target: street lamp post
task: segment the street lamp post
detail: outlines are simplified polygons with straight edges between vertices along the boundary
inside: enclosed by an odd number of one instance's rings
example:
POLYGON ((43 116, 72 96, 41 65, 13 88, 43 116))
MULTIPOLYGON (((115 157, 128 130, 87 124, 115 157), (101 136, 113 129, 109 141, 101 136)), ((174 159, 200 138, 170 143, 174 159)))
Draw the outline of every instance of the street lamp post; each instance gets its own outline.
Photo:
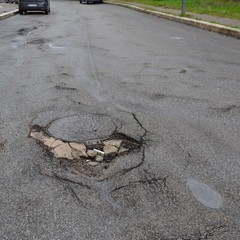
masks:
POLYGON ((186 1, 187 0, 182 0, 182 6, 181 11, 181 15, 185 15, 186 1))

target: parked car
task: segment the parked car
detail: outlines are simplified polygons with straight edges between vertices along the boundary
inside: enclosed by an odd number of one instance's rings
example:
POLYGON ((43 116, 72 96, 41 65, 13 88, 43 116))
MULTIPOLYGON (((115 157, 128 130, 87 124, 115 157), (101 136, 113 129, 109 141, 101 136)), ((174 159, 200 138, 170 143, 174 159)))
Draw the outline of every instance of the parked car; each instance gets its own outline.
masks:
POLYGON ((40 11, 46 13, 44 14, 49 14, 50 12, 50 0, 18 0, 19 2, 19 14, 27 13, 29 11, 40 11))
POLYGON ((93 3, 103 3, 103 0, 79 0, 80 2, 80 4, 85 3, 89 4, 90 2, 93 3))
POLYGON ((5 0, 5 3, 13 3, 11 4, 15 3, 18 4, 18 0, 5 0))

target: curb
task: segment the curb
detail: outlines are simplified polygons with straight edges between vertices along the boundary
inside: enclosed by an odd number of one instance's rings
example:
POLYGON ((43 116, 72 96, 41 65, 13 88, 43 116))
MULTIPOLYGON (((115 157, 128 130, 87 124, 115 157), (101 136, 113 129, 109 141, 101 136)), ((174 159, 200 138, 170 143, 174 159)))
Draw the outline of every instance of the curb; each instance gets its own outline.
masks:
POLYGON ((189 18, 176 16, 171 14, 163 13, 158 11, 145 9, 144 8, 129 4, 122 3, 109 1, 104 1, 104 3, 125 7, 141 12, 149 14, 155 16, 170 20, 175 21, 189 25, 203 29, 210 31, 215 32, 222 34, 240 39, 240 29, 237 29, 219 24, 210 23, 205 21, 192 19, 189 18))
POLYGON ((16 14, 19 14, 17 13, 19 12, 17 8, 16 10, 14 10, 1 14, 0 15, 0 20, 10 17, 16 14))

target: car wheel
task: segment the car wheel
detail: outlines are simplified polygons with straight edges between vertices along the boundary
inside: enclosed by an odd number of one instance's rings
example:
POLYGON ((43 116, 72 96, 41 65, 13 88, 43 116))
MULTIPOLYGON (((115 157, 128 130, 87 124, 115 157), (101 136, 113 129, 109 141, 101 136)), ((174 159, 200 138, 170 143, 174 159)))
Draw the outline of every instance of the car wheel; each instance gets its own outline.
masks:
POLYGON ((89 4, 89 0, 87 0, 86 3, 89 4))
POLYGON ((80 0, 80 4, 82 4, 82 0, 80 0))
POLYGON ((49 13, 49 9, 47 9, 46 11, 45 9, 45 14, 48 15, 49 13))
POLYGON ((22 15, 23 13, 23 11, 21 10, 19 10, 19 14, 22 15))

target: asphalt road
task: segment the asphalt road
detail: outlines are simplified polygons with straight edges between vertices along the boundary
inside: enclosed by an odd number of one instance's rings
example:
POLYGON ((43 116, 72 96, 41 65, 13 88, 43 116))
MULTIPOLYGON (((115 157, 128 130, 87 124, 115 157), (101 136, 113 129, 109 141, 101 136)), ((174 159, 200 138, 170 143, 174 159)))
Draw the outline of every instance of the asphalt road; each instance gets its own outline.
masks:
POLYGON ((236 240, 240 239, 240 73, 240 44, 239 40, 107 4, 82 5, 74 1, 51 1, 51 15, 37 14, 17 15, 0 22, 0 208, 0 239, 51 239, 142 240, 197 240, 201 239, 236 240), (48 127, 51 134, 66 141, 90 140, 95 137, 99 139, 114 132, 134 139, 141 144, 141 148, 114 159, 96 175, 87 175, 75 169, 71 160, 53 158, 48 149, 28 136, 32 125, 48 127))

